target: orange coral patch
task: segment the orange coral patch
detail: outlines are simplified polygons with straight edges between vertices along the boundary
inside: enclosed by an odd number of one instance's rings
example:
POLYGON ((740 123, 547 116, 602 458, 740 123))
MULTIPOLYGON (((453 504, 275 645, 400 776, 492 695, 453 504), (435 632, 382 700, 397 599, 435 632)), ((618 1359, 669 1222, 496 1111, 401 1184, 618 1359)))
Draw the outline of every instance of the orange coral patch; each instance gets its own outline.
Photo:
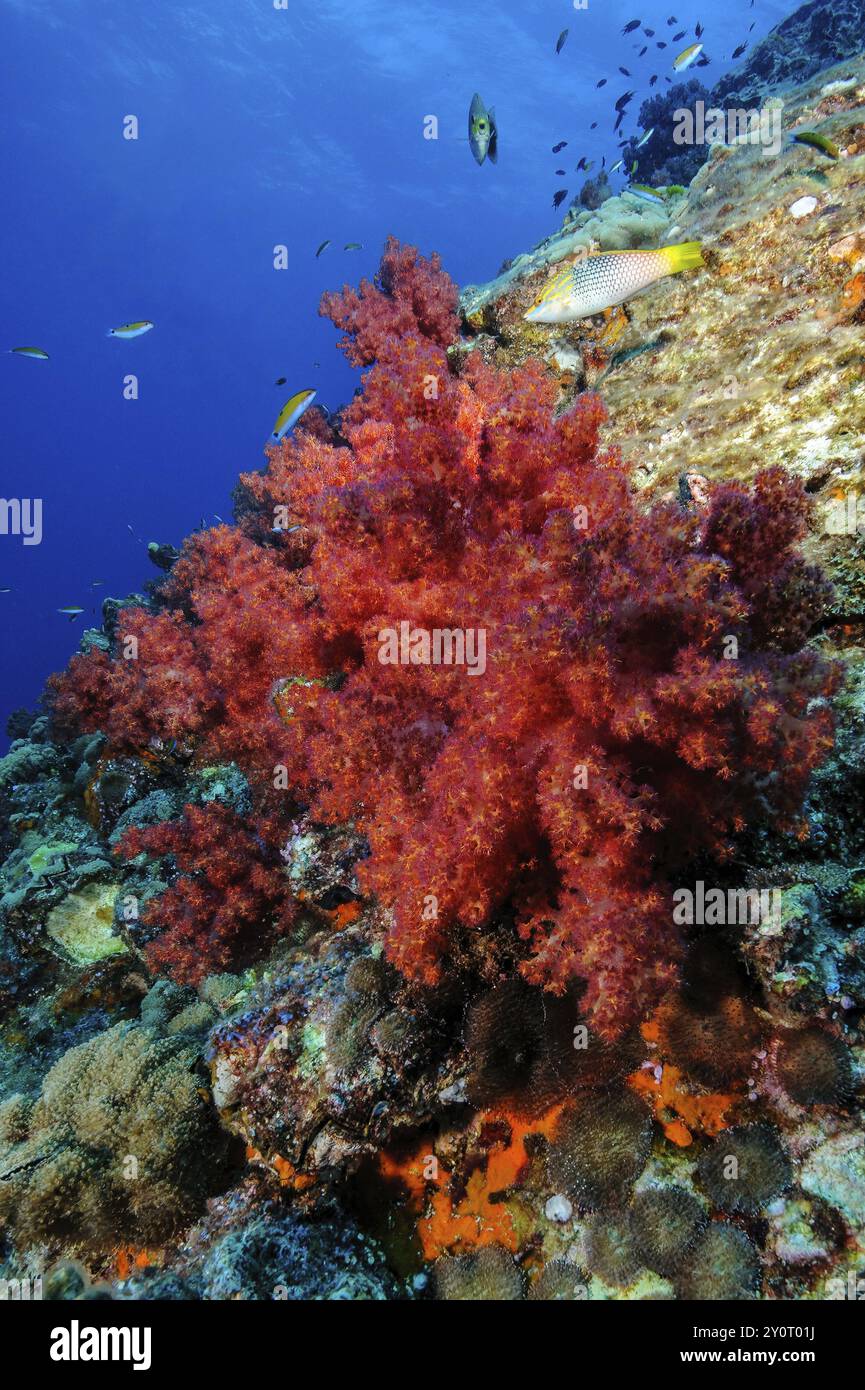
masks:
POLYGON ((845 284, 842 296, 844 314, 850 316, 857 314, 865 301, 865 274, 859 273, 845 284))
POLYGON ((296 1191, 302 1191, 308 1189, 314 1182, 313 1176, 298 1172, 292 1163, 277 1153, 272 1160, 272 1166, 278 1175, 281 1186, 289 1186, 296 1191))
POLYGON ((479 1169, 472 1174, 467 1185, 465 1198, 454 1209, 450 1196, 440 1189, 433 1195, 431 1215, 420 1219, 418 1230, 425 1259, 432 1260, 445 1251, 461 1252, 497 1243, 514 1252, 518 1245, 507 1206, 503 1202, 494 1203, 490 1201, 489 1173, 479 1169))
POLYGON ((407 1160, 401 1162, 393 1155, 387 1152, 380 1152, 378 1158, 380 1171, 385 1179, 400 1180, 408 1191, 411 1205, 418 1210, 422 1208, 429 1180, 424 1173, 430 1154, 430 1145, 428 1141, 422 1143, 420 1149, 407 1160))
POLYGON ((662 1066, 660 1079, 656 1078, 654 1071, 641 1070, 631 1075, 628 1082, 636 1092, 650 1101, 667 1138, 679 1147, 688 1147, 695 1132, 714 1136, 729 1125, 727 1111, 735 1104, 736 1096, 722 1093, 694 1094, 689 1090, 680 1070, 670 1063, 662 1066))
POLYGON ((359 902, 352 901, 338 905, 333 911, 332 918, 337 930, 341 930, 359 917, 361 909, 359 902))
POLYGON ((159 1263, 162 1257, 161 1251, 125 1246, 120 1246, 116 1253, 116 1267, 118 1280, 126 1280, 134 1269, 141 1269, 159 1263))
POLYGON ((412 1209, 423 1212, 418 1223, 418 1233, 425 1259, 431 1260, 446 1252, 458 1253, 496 1243, 514 1252, 517 1248, 517 1239, 506 1203, 495 1199, 524 1180, 531 1161, 524 1142, 530 1134, 552 1135, 562 1107, 557 1105, 539 1119, 527 1123, 510 1115, 491 1112, 482 1119, 492 1125, 505 1122, 509 1136, 490 1146, 485 1166, 477 1168, 470 1176, 463 1197, 455 1204, 449 1189, 451 1175, 437 1161, 432 1178, 428 1176, 432 1142, 426 1139, 408 1159, 401 1159, 390 1153, 379 1154, 379 1170, 385 1178, 400 1180, 407 1190, 412 1209), (434 1189, 428 1203, 427 1198, 431 1185, 434 1189))

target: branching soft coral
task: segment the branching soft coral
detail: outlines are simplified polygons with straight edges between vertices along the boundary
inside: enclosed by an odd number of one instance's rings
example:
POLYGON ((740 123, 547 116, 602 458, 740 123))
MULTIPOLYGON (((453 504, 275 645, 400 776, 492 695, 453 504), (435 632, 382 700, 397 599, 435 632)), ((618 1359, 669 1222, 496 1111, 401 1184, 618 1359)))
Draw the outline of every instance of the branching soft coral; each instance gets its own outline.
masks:
POLYGON ((366 366, 391 354, 398 354, 406 340, 417 334, 446 348, 456 339, 458 328, 458 292, 456 286, 441 270, 440 259, 435 254, 426 262, 413 247, 403 246, 391 236, 386 243, 379 271, 374 282, 363 280, 358 290, 346 285, 341 293, 325 293, 319 311, 345 333, 339 344, 353 365, 366 366))
POLYGON ((224 806, 214 802, 204 807, 186 806, 184 819, 126 831, 118 849, 127 859, 144 853, 174 856, 178 873, 168 890, 148 902, 141 917, 145 925, 160 928, 160 934, 147 947, 148 962, 156 972, 166 971, 181 983, 197 984, 208 974, 225 970, 238 964, 239 951, 253 943, 260 949, 290 924, 292 904, 277 856, 267 848, 260 834, 224 806))
MULTIPOLYGON (((554 416, 554 388, 539 364, 500 374, 471 354, 457 374, 446 352, 456 333, 454 288, 437 266, 390 242, 377 283, 326 298, 323 309, 345 332, 349 360, 371 366, 333 441, 322 430, 301 432, 270 451, 267 472, 244 477, 244 535, 223 527, 188 544, 165 590, 171 609, 188 614, 188 680, 207 679, 206 697, 191 715, 188 732, 204 756, 235 756, 274 804, 269 768, 284 764, 292 792, 326 822, 353 818, 369 839, 372 854, 358 869, 364 884, 392 913, 386 953, 405 974, 429 984, 440 978, 456 933, 482 932, 493 955, 519 953, 525 978, 561 994, 575 978, 587 982, 582 1004, 596 1029, 613 1036, 648 1009, 674 973, 678 948, 669 891, 697 854, 728 855, 732 835, 752 820, 795 829, 808 776, 830 746, 832 670, 801 647, 824 598, 820 580, 796 555, 808 511, 800 486, 777 471, 762 474, 754 492, 720 487, 707 517, 689 518, 673 503, 638 507, 618 452, 598 450, 602 403, 587 394, 566 415, 554 416), (384 634, 405 629, 485 634, 484 664, 426 664, 420 638, 406 664, 382 664, 384 634), (290 533, 270 533, 274 508, 290 513, 290 533)), ((165 678, 157 667, 118 677, 110 664, 85 659, 55 686, 63 713, 78 704, 90 727, 111 690, 148 732, 162 716, 145 708, 165 678)))
POLYGON ((101 729, 118 748, 138 748, 155 742, 197 738, 212 723, 218 701, 206 671, 206 660, 197 643, 197 633, 179 612, 166 611, 154 614, 138 606, 122 610, 118 618, 119 651, 113 659, 98 648, 73 657, 66 672, 51 678, 47 685, 54 723, 63 732, 79 727, 101 729))

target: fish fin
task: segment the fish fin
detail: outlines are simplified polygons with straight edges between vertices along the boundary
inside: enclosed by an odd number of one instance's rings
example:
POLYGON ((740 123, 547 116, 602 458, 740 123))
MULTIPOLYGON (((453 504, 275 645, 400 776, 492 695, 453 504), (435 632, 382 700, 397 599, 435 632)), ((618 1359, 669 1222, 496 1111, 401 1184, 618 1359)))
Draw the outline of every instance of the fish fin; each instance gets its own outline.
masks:
POLYGON ((497 148, 498 132, 495 117, 494 108, 490 108, 488 115, 491 129, 491 135, 487 153, 490 160, 493 164, 497 164, 497 148))
POLYGON ((665 258, 668 274, 674 274, 684 270, 705 265, 699 242, 694 241, 661 248, 658 254, 665 258))

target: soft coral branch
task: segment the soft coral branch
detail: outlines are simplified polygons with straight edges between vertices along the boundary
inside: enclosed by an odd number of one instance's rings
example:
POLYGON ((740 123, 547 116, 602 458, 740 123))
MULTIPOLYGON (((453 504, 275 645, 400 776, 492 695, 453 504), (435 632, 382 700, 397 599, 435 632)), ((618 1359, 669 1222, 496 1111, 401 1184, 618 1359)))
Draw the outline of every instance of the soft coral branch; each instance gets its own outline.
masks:
POLYGON ((217 802, 204 807, 186 806, 182 820, 126 830, 117 850, 126 859, 142 854, 174 856, 176 868, 174 880, 166 891, 149 901, 141 917, 144 925, 157 928, 159 933, 146 949, 148 964, 158 972, 167 972, 180 983, 198 984, 206 975, 235 967, 250 944, 259 950, 288 927, 294 907, 277 854, 264 843, 258 826, 251 826, 217 802))

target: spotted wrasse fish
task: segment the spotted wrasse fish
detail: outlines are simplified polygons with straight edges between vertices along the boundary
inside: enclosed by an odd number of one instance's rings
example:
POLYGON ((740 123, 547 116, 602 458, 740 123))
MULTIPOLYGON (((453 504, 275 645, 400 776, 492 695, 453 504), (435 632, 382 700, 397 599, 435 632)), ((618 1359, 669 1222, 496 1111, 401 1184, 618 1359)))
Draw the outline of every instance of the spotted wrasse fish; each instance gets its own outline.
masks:
POLYGON ((664 277, 704 264, 699 242, 689 242, 653 250, 618 251, 591 255, 553 277, 524 316, 527 321, 542 323, 566 323, 586 318, 626 301, 664 277))

